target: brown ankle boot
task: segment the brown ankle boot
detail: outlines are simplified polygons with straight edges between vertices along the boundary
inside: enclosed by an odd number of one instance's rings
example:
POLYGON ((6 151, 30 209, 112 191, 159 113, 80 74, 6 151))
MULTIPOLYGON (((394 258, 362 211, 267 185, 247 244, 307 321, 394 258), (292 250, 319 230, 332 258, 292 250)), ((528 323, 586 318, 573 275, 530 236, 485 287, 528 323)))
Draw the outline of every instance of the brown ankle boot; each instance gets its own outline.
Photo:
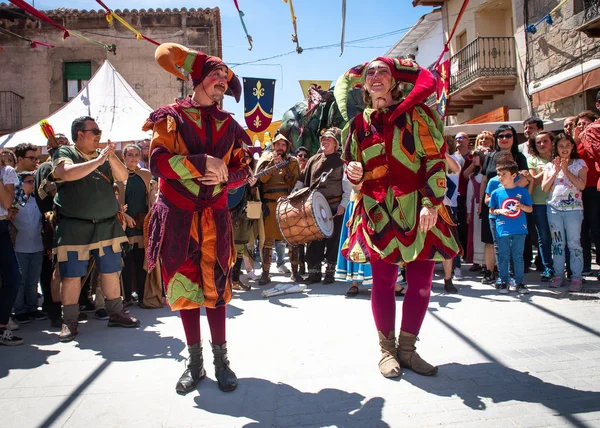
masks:
POLYGON ((271 281, 269 274, 272 257, 272 248, 263 247, 262 256, 262 272, 261 276, 258 281, 258 285, 262 286, 270 283, 271 281))
POLYGON ((382 357, 379 363, 379 369, 382 375, 387 378, 393 378, 401 375, 401 368, 396 358, 396 354, 395 331, 391 330, 387 339, 382 333, 378 331, 379 343, 381 349, 382 357))
POLYGON ((398 340, 397 357, 401 366, 410 369, 416 373, 425 376, 432 376, 437 374, 438 368, 428 363, 422 359, 416 351, 416 347, 415 344, 418 339, 417 336, 411 334, 403 331, 401 331, 398 340))
POLYGON ((294 282, 300 282, 304 279, 299 275, 298 270, 298 265, 293 265, 292 263, 292 269, 290 277, 294 282))
POLYGON ((241 266, 243 261, 242 257, 238 257, 235 264, 232 269, 232 289, 240 291, 248 291, 251 287, 247 285, 240 280, 240 276, 241 266))

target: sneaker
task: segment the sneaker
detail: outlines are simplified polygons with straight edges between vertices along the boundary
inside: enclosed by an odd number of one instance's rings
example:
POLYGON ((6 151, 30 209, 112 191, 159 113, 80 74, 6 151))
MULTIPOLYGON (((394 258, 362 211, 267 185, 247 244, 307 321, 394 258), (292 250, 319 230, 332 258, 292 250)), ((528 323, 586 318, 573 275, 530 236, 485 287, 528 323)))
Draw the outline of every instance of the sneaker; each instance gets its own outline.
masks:
POLYGON ((105 308, 102 308, 95 311, 95 318, 99 320, 107 320, 109 319, 109 315, 105 308))
POLYGON ((546 268, 541 275, 541 282, 547 282, 551 281, 554 276, 554 271, 553 273, 552 269, 546 268))
POLYGON ((78 333, 78 327, 77 323, 63 323, 61 332, 59 334, 59 341, 62 343, 66 343, 74 340, 78 333))
POLYGON ((486 285, 490 285, 494 284, 495 280, 494 274, 490 270, 486 270, 484 274, 484 276, 481 282, 481 283, 486 285))
POLYGON ((565 281, 564 278, 563 278, 559 276, 554 276, 556 277, 553 277, 549 286, 551 288, 559 288, 563 286, 565 281))
POLYGON ((495 288, 497 289, 502 285, 502 281, 500 277, 497 277, 494 284, 495 288))
POLYGON ((140 321, 124 313, 116 313, 109 316, 108 327, 136 328, 140 326, 140 321))
POLYGON ((95 311, 95 305, 91 302, 86 302, 88 303, 79 306, 80 312, 90 313, 95 311))
POLYGON ((506 283, 501 283, 498 287, 497 289, 499 294, 509 294, 509 289, 506 283))
POLYGON ((469 269, 470 272, 479 272, 481 269, 481 265, 474 263, 469 269))
POLYGON ((1 328, 0 331, 0 343, 1 345, 10 346, 16 346, 21 345, 24 343, 22 338, 15 336, 9 329, 5 328, 1 328))
POLYGON ((522 283, 521 283, 517 285, 516 290, 519 294, 529 294, 530 292, 530 291, 526 285, 522 283))
POLYGON ((593 272, 591 268, 584 268, 581 273, 582 276, 589 276, 593 275, 593 272))
POLYGON ((461 268, 458 268, 458 267, 454 269, 454 279, 458 280, 462 280, 463 278, 463 276, 461 268))
POLYGON ((31 319, 35 321, 38 321, 45 320, 49 317, 46 314, 39 310, 37 310, 28 314, 31 319))
POLYGON ((444 279, 444 288, 446 292, 450 294, 454 294, 458 293, 458 292, 457 288, 453 285, 452 279, 444 279))
POLYGON ((277 268, 278 272, 282 274, 286 275, 290 274, 290 271, 285 264, 281 264, 283 265, 278 265, 277 268))
POLYGON ((20 327, 18 323, 16 322, 11 318, 9 318, 9 320, 5 328, 8 330, 13 331, 18 330, 20 327))
POLYGON ((80 312, 78 315, 78 322, 85 321, 89 320, 87 314, 80 312))
POLYGON ((131 300, 123 300, 123 307, 126 308, 133 306, 134 302, 131 300))
POLYGON ((32 321, 31 317, 27 314, 16 314, 15 317, 16 322, 20 324, 27 324, 32 322, 32 321))
POLYGON ((508 287, 509 291, 513 291, 511 292, 517 291, 517 286, 516 282, 514 278, 511 278, 509 282, 509 286, 508 287))
POLYGON ((568 290, 570 292, 579 292, 582 290, 583 284, 581 280, 576 278, 574 278, 573 280, 572 278, 571 284, 568 290))

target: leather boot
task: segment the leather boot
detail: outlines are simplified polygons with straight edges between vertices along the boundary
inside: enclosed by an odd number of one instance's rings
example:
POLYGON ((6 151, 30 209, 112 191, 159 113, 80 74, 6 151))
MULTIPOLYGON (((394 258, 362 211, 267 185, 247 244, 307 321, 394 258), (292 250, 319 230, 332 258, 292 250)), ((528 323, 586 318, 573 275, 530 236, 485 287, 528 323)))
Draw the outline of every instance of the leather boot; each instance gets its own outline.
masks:
POLYGON ((262 256, 262 272, 261 276, 258 281, 258 285, 262 286, 270 283, 271 281, 269 274, 272 257, 272 248, 263 247, 262 256))
POLYGON ((292 264, 291 267, 292 268, 291 277, 292 281, 297 282, 301 282, 303 279, 298 272, 299 269, 298 265, 296 265, 292 264))
POLYGON ((214 356, 215 374, 218 384, 219 389, 224 392, 230 392, 236 389, 238 382, 236 375, 230 368, 227 356, 227 351, 226 342, 220 345, 211 344, 214 356))
POLYGON ((304 282, 304 283, 308 284, 312 284, 320 282, 322 277, 321 272, 315 269, 311 269, 309 266, 309 272, 308 276, 304 282))
POLYGON ((334 282, 335 282, 335 266, 331 264, 328 263, 326 267, 325 277, 324 278, 322 282, 324 284, 330 284, 334 282))
POLYGON ((299 269, 299 274, 301 275, 305 275, 306 273, 306 267, 304 262, 300 262, 299 269))
POLYGON ((379 362, 379 369, 382 375, 387 378, 393 378, 401 376, 401 370, 400 365, 396 357, 396 350, 395 331, 391 330, 387 339, 379 330, 378 332, 380 349, 381 349, 382 356, 379 362))
POLYGON ((243 261, 243 257, 238 257, 235 264, 232 269, 232 289, 237 290, 245 291, 250 290, 250 286, 245 284, 240 280, 240 276, 241 266, 243 261))
POLYGON ((437 374, 438 368, 428 363, 422 359, 416 351, 416 347, 415 344, 418 339, 417 336, 411 334, 403 331, 401 331, 398 340, 397 357, 401 366, 410 369, 418 374, 426 376, 432 376, 437 374))
POLYGON ((194 390, 199 381, 206 376, 206 372, 203 366, 203 360, 201 343, 200 342, 190 346, 188 344, 189 357, 187 361, 187 366, 184 372, 179 379, 176 385, 176 392, 181 395, 184 395, 194 390))

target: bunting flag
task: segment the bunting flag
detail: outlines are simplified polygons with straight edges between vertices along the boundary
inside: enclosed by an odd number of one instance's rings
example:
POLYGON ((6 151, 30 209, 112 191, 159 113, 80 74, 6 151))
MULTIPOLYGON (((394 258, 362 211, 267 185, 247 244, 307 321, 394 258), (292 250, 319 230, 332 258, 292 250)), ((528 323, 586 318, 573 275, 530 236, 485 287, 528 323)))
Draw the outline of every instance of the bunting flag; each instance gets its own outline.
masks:
POLYGON ((291 16, 294 32, 292 35, 292 41, 297 44, 296 45, 296 50, 298 54, 302 53, 303 49, 300 47, 298 38, 297 29, 297 19, 294 12, 293 4, 293 0, 283 0, 284 3, 288 3, 289 1, 290 11, 291 16))
POLYGON ((133 27, 125 20, 119 16, 113 11, 109 8, 100 0, 96 0, 98 4, 100 4, 106 11, 106 18, 109 23, 112 22, 113 18, 120 22, 123 25, 135 34, 135 38, 138 40, 144 39, 158 46, 161 44, 150 38, 145 36, 133 27))
POLYGON ((309 99, 309 89, 311 88, 324 90, 326 91, 330 89, 332 81, 330 80, 299 80, 300 85, 305 99, 309 99))
POLYGON ((249 78, 243 77, 244 106, 244 112, 245 120, 249 130, 256 133, 261 132, 267 129, 272 120, 274 103, 275 79, 249 78))
POLYGON ((546 15, 539 20, 536 24, 531 24, 526 26, 526 32, 533 34, 537 33, 537 26, 541 24, 544 20, 548 25, 553 25, 553 19, 558 11, 568 0, 563 0, 546 15))
POLYGON ((450 84, 450 61, 449 59, 437 65, 437 66, 432 72, 436 80, 436 95, 437 109, 440 116, 444 117, 446 114, 450 84))
POLYGON ((251 51, 253 47, 252 44, 253 40, 251 36, 249 35, 244 21, 243 18, 246 15, 240 9, 237 0, 233 0, 241 21, 242 26, 245 33, 250 46, 249 50, 251 51))
POLYGON ((35 48, 38 46, 44 46, 52 48, 56 47, 55 46, 51 44, 44 42, 33 40, 31 40, 25 37, 2 28, 0 28, 0 33, 18 38, 24 41, 28 42, 31 48, 35 48))

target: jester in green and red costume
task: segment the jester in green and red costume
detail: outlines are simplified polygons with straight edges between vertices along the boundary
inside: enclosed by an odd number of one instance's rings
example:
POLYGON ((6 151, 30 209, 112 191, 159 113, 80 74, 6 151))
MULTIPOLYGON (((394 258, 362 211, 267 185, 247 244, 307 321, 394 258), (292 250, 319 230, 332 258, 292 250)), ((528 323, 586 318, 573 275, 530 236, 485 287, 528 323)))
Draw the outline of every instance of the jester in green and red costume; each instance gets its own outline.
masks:
POLYGON ((190 74, 195 90, 191 97, 160 108, 152 113, 144 126, 145 130, 153 130, 150 152, 150 168, 152 175, 159 178, 159 197, 153 207, 148 229, 148 272, 154 268, 159 258, 168 302, 173 310, 179 310, 186 335, 190 357, 187 368, 177 383, 176 391, 181 394, 189 393, 205 375, 200 338, 200 307, 204 305, 211 332, 216 375, 221 391, 233 391, 237 385, 237 379, 228 362, 225 335, 225 306, 232 298, 231 270, 236 258, 230 214, 227 205, 228 189, 243 185, 249 175, 249 160, 245 147, 251 142, 243 128, 226 112, 217 107, 225 94, 233 95, 238 102, 242 91, 239 81, 221 59, 190 50, 180 45, 169 43, 158 47, 155 54, 157 62, 168 71, 181 78, 187 79, 174 65, 178 66, 190 74))
POLYGON ((396 377, 400 375, 400 365, 423 375, 435 375, 437 368, 421 359, 415 351, 415 342, 427 310, 435 261, 453 258, 460 249, 450 230, 451 221, 443 205, 446 186, 445 146, 441 120, 422 102, 435 90, 435 80, 429 71, 408 60, 380 57, 372 61, 353 68, 338 79, 335 89, 338 105, 345 105, 344 98, 352 87, 362 87, 367 108, 348 123, 343 132, 345 143, 343 158, 347 165, 346 172, 350 181, 361 188, 349 225, 349 236, 342 249, 342 254, 351 261, 358 263, 371 263, 373 272, 372 309, 378 333, 382 357, 378 367, 384 377, 396 377), (403 304, 401 330, 397 346, 395 336, 395 316, 396 308, 394 288, 400 263, 406 263, 408 287, 403 304), (405 97, 403 89, 409 85, 415 85, 405 97))

